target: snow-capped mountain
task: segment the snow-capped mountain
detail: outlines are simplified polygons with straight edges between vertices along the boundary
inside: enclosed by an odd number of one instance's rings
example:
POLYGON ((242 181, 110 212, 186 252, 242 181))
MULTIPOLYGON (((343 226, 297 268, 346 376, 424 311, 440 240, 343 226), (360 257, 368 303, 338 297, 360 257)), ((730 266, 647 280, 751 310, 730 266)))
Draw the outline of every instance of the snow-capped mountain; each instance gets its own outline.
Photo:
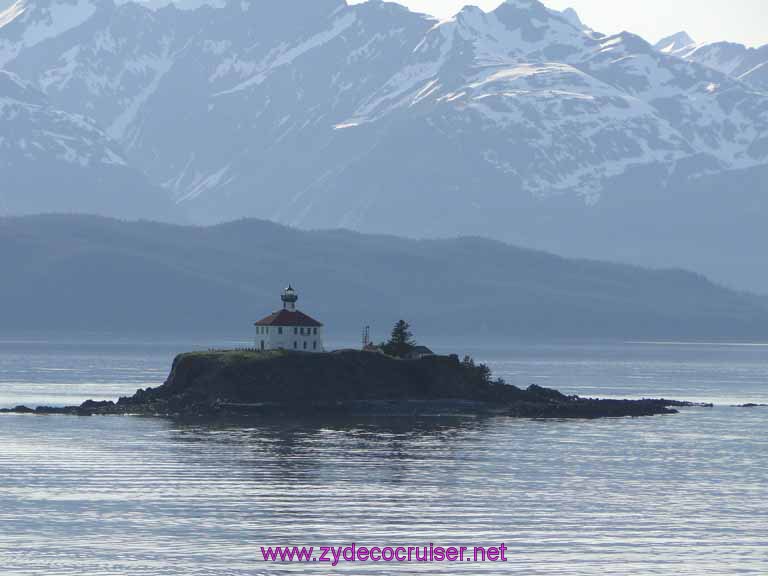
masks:
POLYGON ((687 32, 682 31, 662 39, 655 46, 657 50, 667 54, 674 54, 685 48, 687 48, 695 44, 695 42, 687 32))
MULTIPOLYGON (((178 214, 200 223, 254 215, 304 227, 343 227, 411 235, 482 234, 571 254, 698 267, 698 241, 676 255, 674 247, 652 252, 641 229, 629 236, 635 217, 674 210, 667 232, 673 239, 690 212, 681 201, 728 173, 750 184, 768 163, 768 93, 726 71, 679 55, 688 38, 677 36, 658 49, 630 33, 606 36, 590 29, 573 11, 557 12, 534 0, 508 0, 491 13, 470 6, 443 22, 379 0, 349 6, 344 0, 228 0, 192 9, 105 0, 20 0, 0 18, 0 63, 38 88, 58 108, 92 118, 124 152, 126 163, 142 172, 176 202, 178 214)), ((716 201, 733 204, 724 192, 716 201)), ((657 222, 656 239, 665 237, 657 222)))
POLYGON ((0 71, 0 167, 2 178, 0 189, 0 214, 27 214, 43 212, 82 212, 129 217, 167 215, 168 205, 140 172, 128 166, 119 148, 89 118, 52 108, 44 95, 11 73, 0 71))
POLYGON ((656 46, 659 50, 719 71, 735 79, 745 82, 760 90, 768 90, 768 45, 756 48, 752 48, 741 44, 729 42, 718 42, 698 44, 683 31, 674 36, 660 41, 656 46))

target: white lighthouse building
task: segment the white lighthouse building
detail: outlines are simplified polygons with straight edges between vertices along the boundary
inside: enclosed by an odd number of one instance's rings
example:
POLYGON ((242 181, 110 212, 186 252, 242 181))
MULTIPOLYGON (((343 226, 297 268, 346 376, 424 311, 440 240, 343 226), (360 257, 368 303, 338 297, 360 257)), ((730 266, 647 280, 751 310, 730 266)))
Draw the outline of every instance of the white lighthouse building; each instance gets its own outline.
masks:
POLYGON ((283 292, 281 296, 284 308, 255 323, 256 329, 256 348, 262 350, 291 350, 311 352, 323 352, 323 324, 300 311, 296 307, 298 294, 290 284, 283 292))

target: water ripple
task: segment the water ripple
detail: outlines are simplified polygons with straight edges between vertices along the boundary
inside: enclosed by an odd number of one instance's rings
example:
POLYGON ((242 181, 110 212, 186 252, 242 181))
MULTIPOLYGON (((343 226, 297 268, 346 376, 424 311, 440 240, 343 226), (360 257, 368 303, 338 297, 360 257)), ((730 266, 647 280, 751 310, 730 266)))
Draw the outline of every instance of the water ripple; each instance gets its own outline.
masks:
POLYGON ((346 564, 335 569, 341 573, 505 574, 509 573, 574 575, 615 574, 765 574, 768 570, 768 419, 759 411, 718 408, 686 410, 681 416, 584 422, 541 422, 500 419, 455 421, 411 421, 324 423, 274 422, 250 427, 177 423, 137 418, 1 417, 0 422, 0 563, 19 574, 326 574, 318 565, 266 564, 259 559, 259 545, 423 544, 490 545, 505 541, 511 550, 507 564, 346 564))

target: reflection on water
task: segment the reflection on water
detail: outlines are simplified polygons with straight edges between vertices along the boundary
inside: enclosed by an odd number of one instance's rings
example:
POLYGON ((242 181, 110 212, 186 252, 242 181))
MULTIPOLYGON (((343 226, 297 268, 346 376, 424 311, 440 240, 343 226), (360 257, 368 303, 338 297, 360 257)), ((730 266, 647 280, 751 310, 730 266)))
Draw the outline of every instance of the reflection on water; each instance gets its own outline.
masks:
POLYGON ((690 409, 677 416, 576 422, 542 422, 505 419, 455 420, 362 420, 343 422, 223 422, 211 424, 135 418, 0 417, 0 564, 25 574, 327 574, 315 565, 267 565, 258 558, 260 545, 414 545, 425 544, 490 545, 505 541, 511 550, 508 565, 340 565, 339 573, 508 574, 765 574, 768 569, 768 417, 758 409, 690 409))
MULTIPOLYGON (((655 396, 667 388, 683 392, 700 389, 719 400, 715 409, 688 409, 676 416, 590 421, 532 421, 501 418, 455 419, 359 418, 333 421, 284 419, 205 422, 122 417, 58 417, 0 416, 0 564, 3 574, 66 575, 155 575, 351 574, 702 575, 768 574, 768 410, 729 408, 728 402, 764 399, 765 361, 755 356, 705 353, 638 350, 568 349, 532 350, 482 356, 511 379, 562 383, 569 393, 594 384, 601 395, 624 391, 655 396), (510 548, 508 564, 343 564, 331 571, 315 564, 267 564, 260 560, 260 545, 344 545, 353 542, 363 545, 494 545, 504 541, 510 548), (648 376, 633 387, 634 375, 648 376), (718 375, 730 375, 718 389, 718 375)), ((67 353, 0 353, 0 397, 27 400, 30 390, 46 401, 85 380, 110 384, 110 371, 137 368, 138 377, 119 386, 151 385, 172 354, 111 351, 113 360, 104 361, 103 350, 80 350, 76 361, 67 353), (25 378, 18 376, 30 366, 74 368, 66 378, 54 379, 35 368, 25 378)))

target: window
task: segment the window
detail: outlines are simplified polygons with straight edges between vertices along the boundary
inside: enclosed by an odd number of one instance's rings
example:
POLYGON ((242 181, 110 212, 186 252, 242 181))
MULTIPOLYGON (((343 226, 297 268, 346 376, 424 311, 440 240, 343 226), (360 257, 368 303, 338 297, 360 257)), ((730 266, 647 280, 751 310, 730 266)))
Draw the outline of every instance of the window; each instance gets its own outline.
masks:
POLYGON ((298 349, 298 342, 296 341, 294 341, 294 349, 298 349))
POLYGON ((278 332, 281 336, 283 333, 283 327, 278 327, 278 332))
POLYGON ((313 344, 313 350, 317 350, 317 341, 314 341, 313 344))
POLYGON ((265 348, 265 344, 264 340, 261 340, 260 345, 261 350, 263 351, 265 348))
POLYGON ((308 342, 306 340, 303 342, 303 346, 304 350, 306 350, 308 346, 308 342))
POLYGON ((294 335, 298 334, 298 328, 296 327, 294 327, 294 331, 293 329, 294 335))
POLYGON ((317 328, 314 328, 313 330, 313 334, 316 335, 317 335, 317 328))

